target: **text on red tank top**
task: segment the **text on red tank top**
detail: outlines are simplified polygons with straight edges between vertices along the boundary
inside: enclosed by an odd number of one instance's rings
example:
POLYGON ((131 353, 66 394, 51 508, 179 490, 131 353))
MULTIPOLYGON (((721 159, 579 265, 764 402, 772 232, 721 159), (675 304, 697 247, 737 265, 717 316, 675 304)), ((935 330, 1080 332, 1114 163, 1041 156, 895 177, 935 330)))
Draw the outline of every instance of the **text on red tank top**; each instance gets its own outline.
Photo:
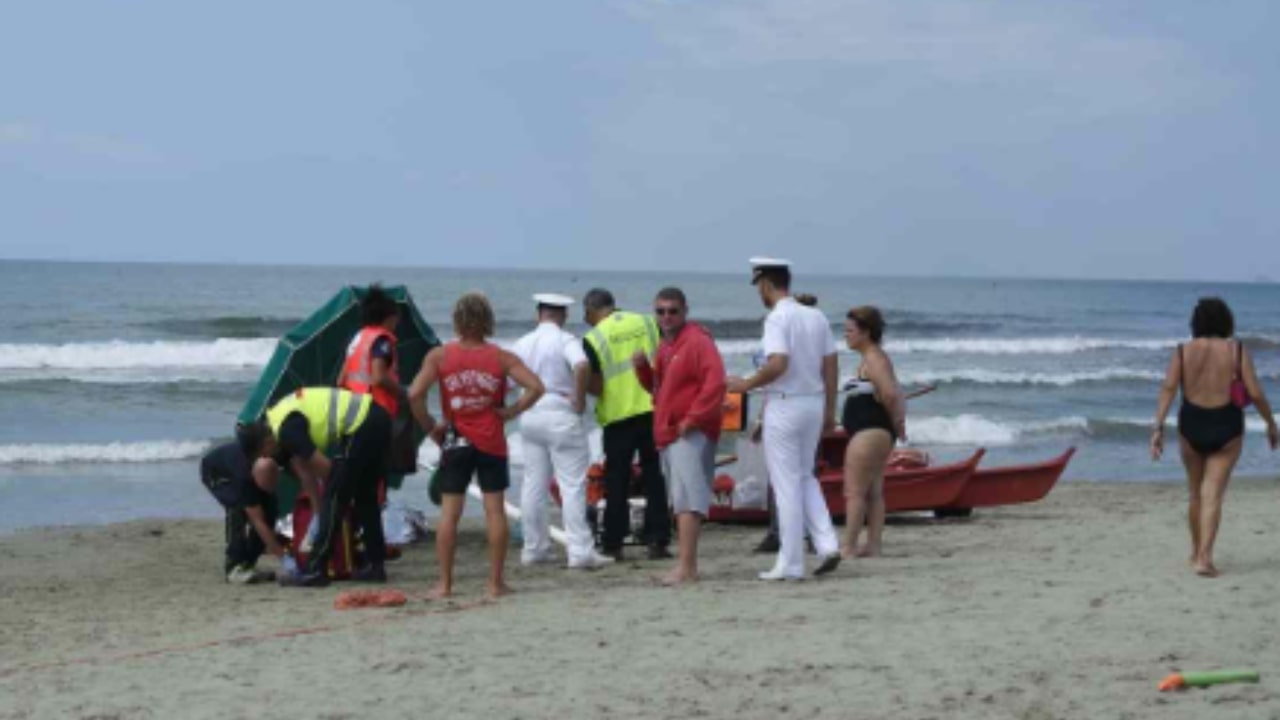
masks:
POLYGON ((452 343, 446 350, 442 372, 442 390, 446 396, 445 408, 448 413, 468 414, 490 410, 502 406, 506 388, 506 378, 502 368, 497 346, 487 345, 477 348, 464 348, 452 343))

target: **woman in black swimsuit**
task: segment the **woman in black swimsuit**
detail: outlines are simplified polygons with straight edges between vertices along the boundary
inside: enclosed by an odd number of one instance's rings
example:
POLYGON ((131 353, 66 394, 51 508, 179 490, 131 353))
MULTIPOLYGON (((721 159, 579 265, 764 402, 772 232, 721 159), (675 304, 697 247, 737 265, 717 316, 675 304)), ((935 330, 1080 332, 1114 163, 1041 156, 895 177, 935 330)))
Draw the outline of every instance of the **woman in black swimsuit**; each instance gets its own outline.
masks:
POLYGON ((1241 454, 1244 430, 1243 409, 1232 402, 1231 386, 1236 379, 1242 380, 1250 398, 1267 424, 1268 441, 1274 451, 1280 438, 1270 407, 1259 382, 1250 356, 1238 341, 1233 340, 1234 320, 1229 307, 1220 298, 1202 298, 1197 305, 1191 319, 1192 341, 1178 347, 1172 356, 1160 391, 1151 444, 1152 458, 1158 460, 1162 454, 1165 419, 1176 393, 1181 391, 1182 403, 1178 415, 1179 444, 1190 490, 1188 520, 1192 544, 1190 563, 1197 574, 1212 578, 1219 573, 1213 563, 1213 549, 1219 524, 1223 499, 1230 475, 1241 454))
POLYGON ((885 517, 885 507, 883 491, 885 466, 896 439, 905 439, 905 404, 891 362, 880 346, 885 324, 877 307, 863 306, 848 311, 845 327, 845 336, 848 347, 861 355, 862 360, 857 376, 845 385, 849 393, 844 405, 842 423, 849 437, 844 464, 845 492, 847 499, 846 538, 841 551, 846 556, 879 556, 885 517), (868 529, 867 543, 861 549, 856 546, 864 521, 868 529))

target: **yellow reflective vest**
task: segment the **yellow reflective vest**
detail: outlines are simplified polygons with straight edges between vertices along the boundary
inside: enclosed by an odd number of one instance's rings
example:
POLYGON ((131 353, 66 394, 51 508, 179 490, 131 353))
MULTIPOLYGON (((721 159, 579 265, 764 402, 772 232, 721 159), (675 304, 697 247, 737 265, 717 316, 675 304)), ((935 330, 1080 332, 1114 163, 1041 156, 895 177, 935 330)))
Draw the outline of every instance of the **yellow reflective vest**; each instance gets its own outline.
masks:
POLYGON ((596 416, 600 425, 604 426, 632 417, 653 411, 652 398, 640 383, 631 358, 637 350, 643 351, 652 363, 658 347, 659 335, 657 325, 651 316, 616 310, 585 335, 585 339, 594 351, 599 362, 603 381, 602 391, 596 406, 596 416))
POLYGON ((323 452, 336 446, 340 438, 353 434, 365 420, 372 402, 372 396, 326 387, 311 387, 300 389, 281 399, 266 411, 266 420, 273 434, 279 437, 280 428, 285 419, 294 412, 300 412, 308 421, 310 437, 317 449, 323 452))

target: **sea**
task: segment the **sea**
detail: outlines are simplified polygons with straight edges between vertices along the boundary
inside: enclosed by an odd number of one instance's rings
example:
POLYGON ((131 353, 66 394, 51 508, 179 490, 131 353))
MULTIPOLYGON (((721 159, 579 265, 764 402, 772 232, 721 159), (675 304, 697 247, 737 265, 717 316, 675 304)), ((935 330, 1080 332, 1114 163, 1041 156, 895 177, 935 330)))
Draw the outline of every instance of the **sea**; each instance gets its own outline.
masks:
MULTIPOLYGON (((441 339, 451 338, 450 307, 461 293, 476 289, 489 295, 497 316, 497 341, 507 345, 534 326, 533 292, 561 292, 579 297, 592 286, 610 288, 622 308, 646 311, 662 286, 680 286, 688 296, 692 317, 713 332, 730 374, 751 373, 765 311, 744 267, 727 267, 724 274, 419 268, 73 263, 0 260, 0 533, 38 526, 101 523, 143 518, 216 517, 221 512, 197 480, 200 454, 232 436, 235 419, 280 337, 347 284, 404 284, 441 339)), ((885 346, 905 387, 936 384, 937 390, 908 403, 909 441, 942 463, 987 447, 986 466, 1030 462, 1055 456, 1071 445, 1079 448, 1064 477, 1071 481, 1180 482, 1183 476, 1176 451, 1153 463, 1146 448, 1160 380, 1176 344, 1187 338, 1190 313, 1199 296, 1220 295, 1234 308, 1238 334, 1252 351, 1264 385, 1273 392, 1280 377, 1280 284, 833 276, 799 267, 793 289, 816 295, 839 340, 844 315, 852 305, 876 304, 887 318, 885 346)), ((1261 420, 1250 410, 1245 450, 1236 474, 1276 476, 1279 458, 1267 449, 1261 420)), ((398 493, 406 506, 428 506, 421 472, 398 493)), ((857 356, 841 349, 841 376, 855 372, 857 356)), ((518 425, 510 425, 513 463, 519 462, 518 425)), ((580 312, 573 312, 569 330, 582 333, 580 312)))

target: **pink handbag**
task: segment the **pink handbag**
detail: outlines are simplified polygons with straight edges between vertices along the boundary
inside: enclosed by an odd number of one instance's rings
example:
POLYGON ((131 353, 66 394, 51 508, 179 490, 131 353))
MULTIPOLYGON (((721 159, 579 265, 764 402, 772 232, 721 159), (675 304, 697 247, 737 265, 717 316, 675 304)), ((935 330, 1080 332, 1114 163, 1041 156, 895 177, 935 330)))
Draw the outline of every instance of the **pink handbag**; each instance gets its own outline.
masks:
POLYGON ((1237 346, 1236 367, 1233 379, 1230 386, 1230 396, 1232 404, 1239 408, 1243 409, 1252 404, 1252 399, 1242 378, 1242 360, 1243 350, 1241 345, 1237 341, 1237 346))

